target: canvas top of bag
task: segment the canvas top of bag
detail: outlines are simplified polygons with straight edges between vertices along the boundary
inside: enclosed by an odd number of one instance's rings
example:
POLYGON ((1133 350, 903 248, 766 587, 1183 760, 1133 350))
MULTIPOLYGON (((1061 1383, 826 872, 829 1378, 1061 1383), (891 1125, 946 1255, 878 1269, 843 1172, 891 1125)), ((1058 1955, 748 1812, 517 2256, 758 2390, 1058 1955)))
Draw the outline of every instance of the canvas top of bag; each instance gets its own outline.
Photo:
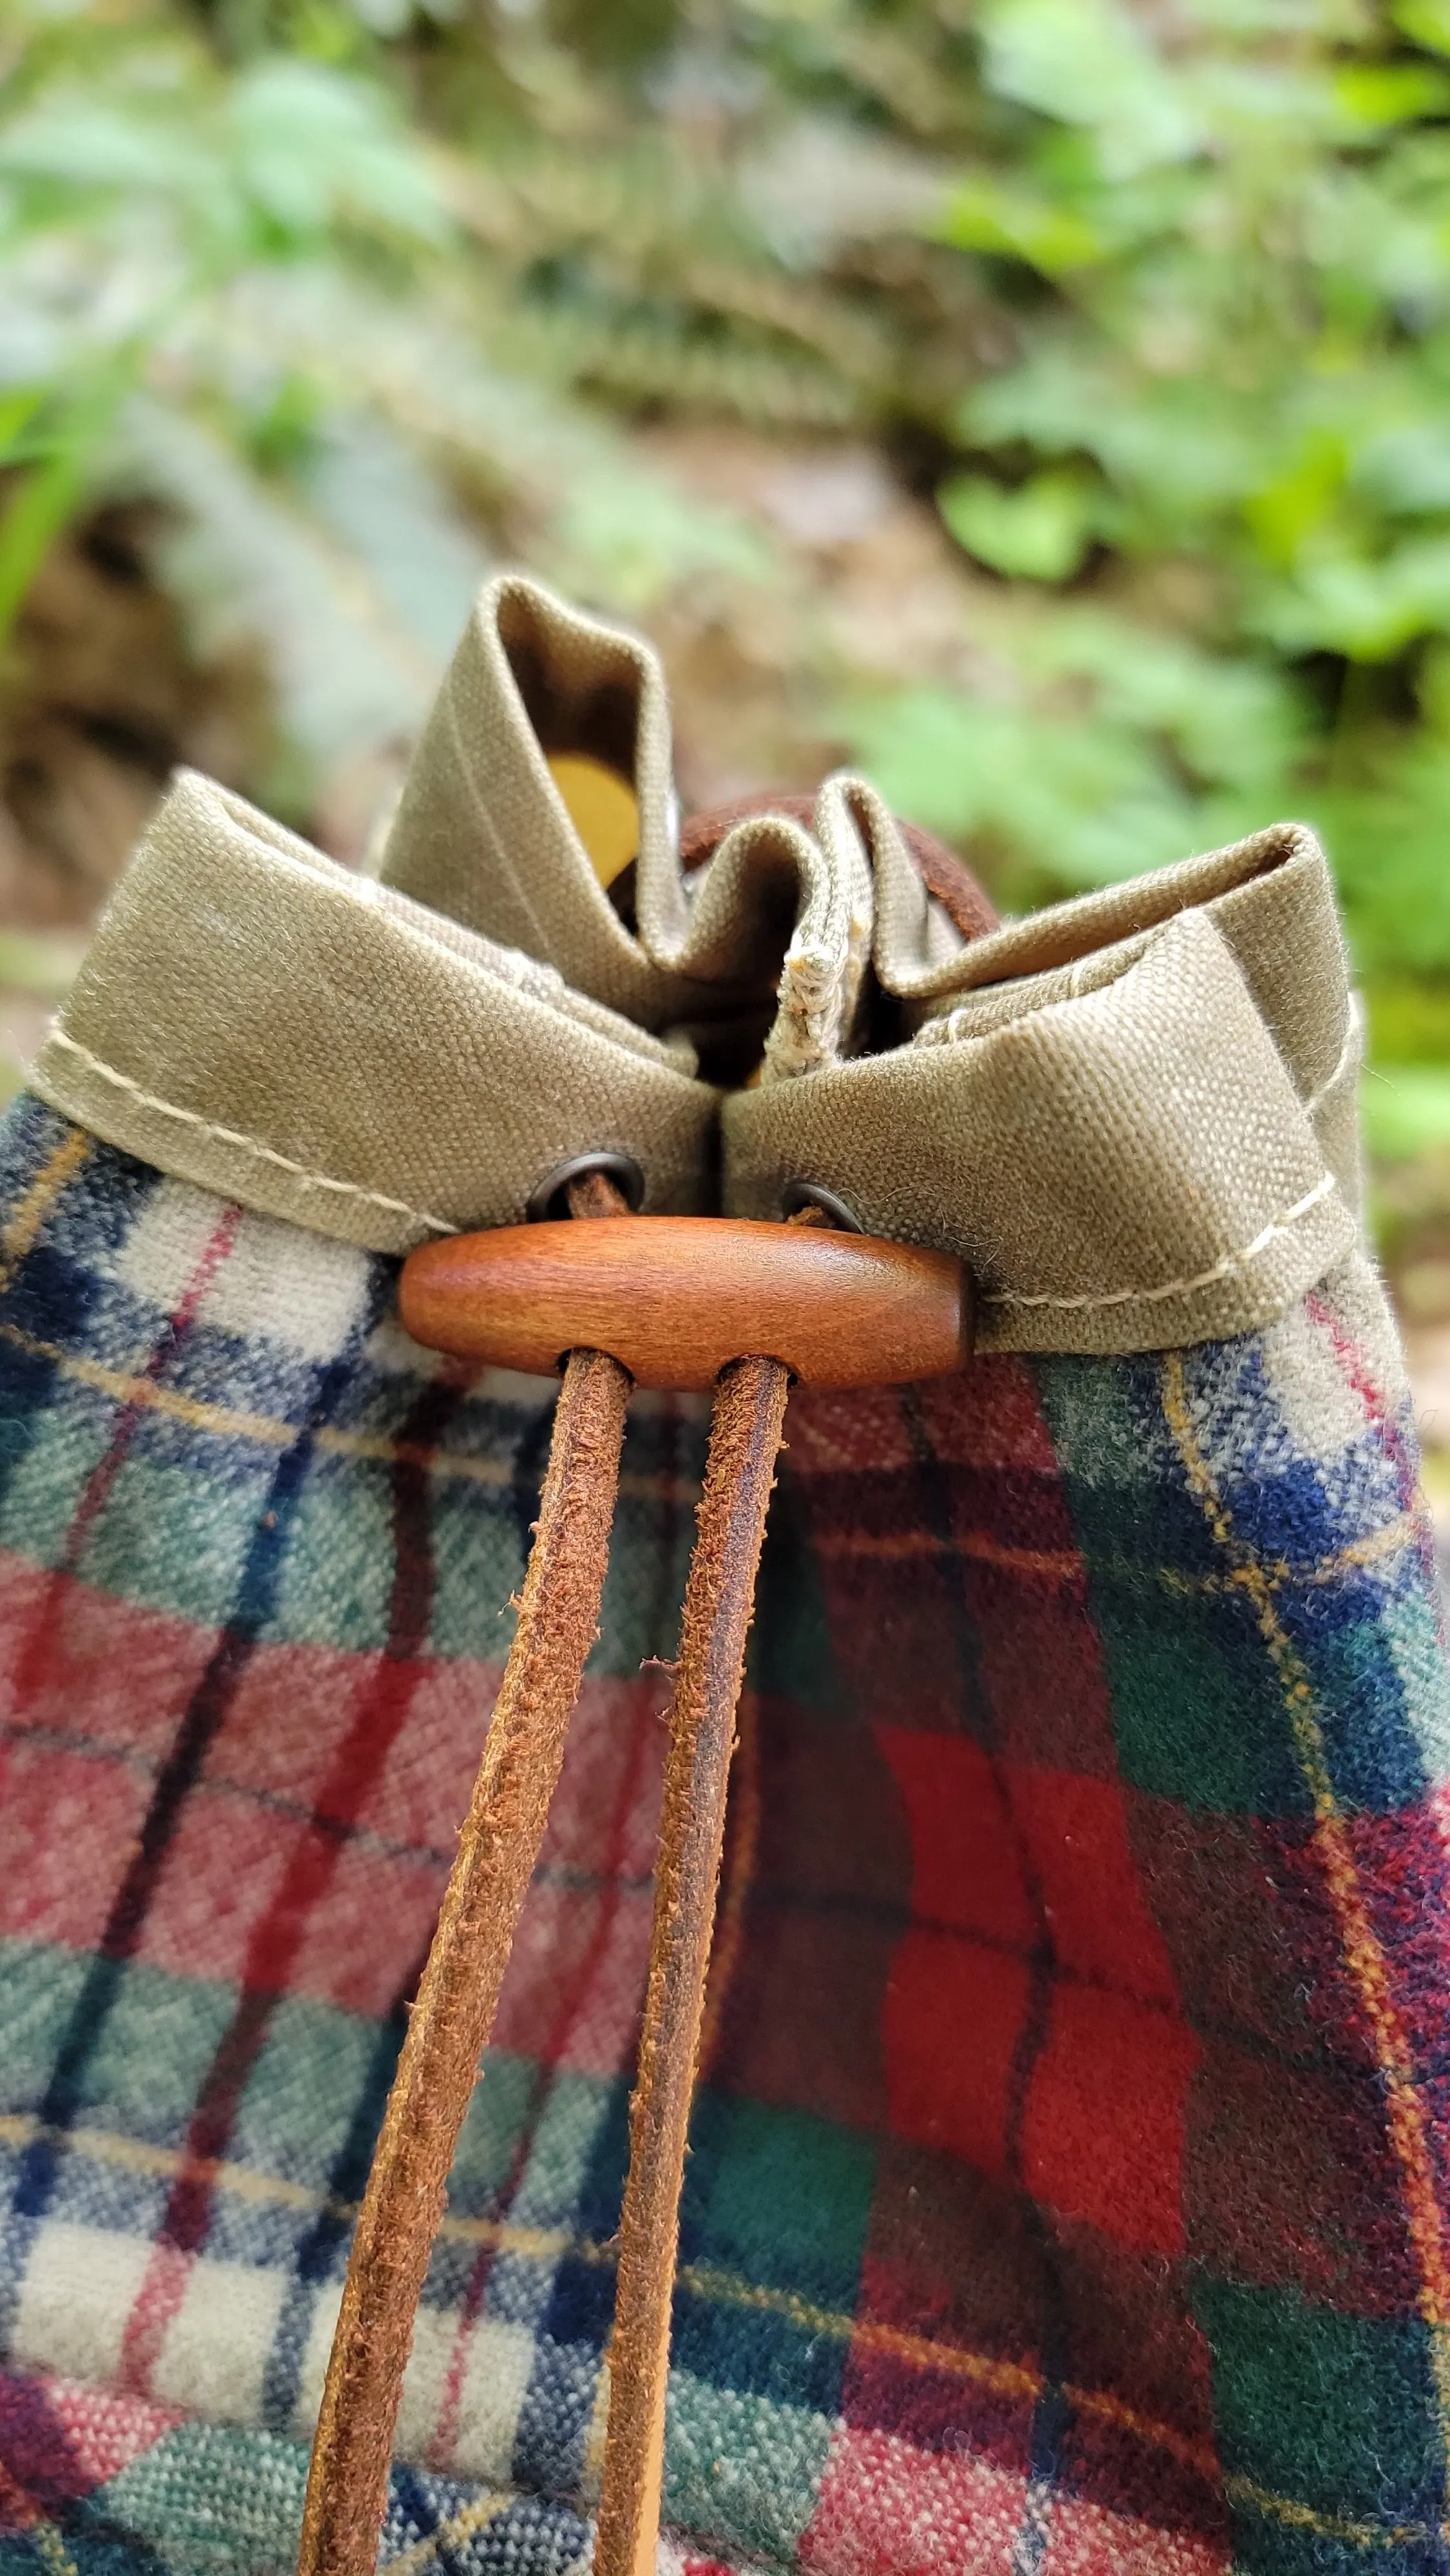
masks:
POLYGON ((979 1287, 982 1348, 1110 1353, 1175 1346, 1255 1328, 1283 1313, 1357 1241, 1356 1024, 1327 864, 1311 832, 1294 823, 966 941, 925 886, 896 823, 868 785, 840 775, 821 788, 811 826, 768 814, 736 824, 700 871, 681 871, 664 678, 647 646, 575 614, 523 578, 501 577, 482 596, 441 692, 388 839, 380 882, 353 875, 209 780, 183 773, 144 838, 35 1068, 34 1087, 49 1104, 165 1171, 358 1246, 396 1253, 452 1231, 516 1223, 546 1173, 580 1152, 628 1153, 644 1172, 646 1209, 776 1217, 787 1185, 806 1180, 835 1192, 867 1232, 949 1250, 967 1262, 979 1287), (633 779, 640 828, 631 922, 602 887, 548 763, 559 748, 597 753, 633 779))

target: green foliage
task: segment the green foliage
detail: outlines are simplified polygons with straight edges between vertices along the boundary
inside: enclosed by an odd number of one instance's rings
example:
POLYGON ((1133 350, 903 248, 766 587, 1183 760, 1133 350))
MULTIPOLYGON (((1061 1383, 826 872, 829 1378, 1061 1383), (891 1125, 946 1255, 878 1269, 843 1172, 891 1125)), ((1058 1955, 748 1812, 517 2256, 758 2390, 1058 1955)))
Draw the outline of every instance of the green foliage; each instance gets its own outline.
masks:
POLYGON ((989 874, 1029 895, 1101 884, 1255 828, 1277 805, 1299 743, 1295 704, 1270 673, 1207 652, 1108 611, 1072 602, 1051 619, 1015 618, 1001 638, 1002 697, 915 689, 862 705, 855 724, 865 759, 890 799, 987 858, 989 874))
MULTIPOLYGON (((834 664, 815 675, 826 717, 904 808, 963 839, 1010 903, 1117 877, 1291 811, 1320 823, 1335 853, 1381 1061, 1431 1067, 1450 1039, 1450 5, 1419 0, 887 0, 499 0, 494 9, 346 0, 15 0, 0 68, 0 203, 9 293, 0 357, 0 622, 15 609, 48 541, 96 481, 148 478, 202 536, 176 545, 177 578, 275 628, 284 672, 325 650, 329 678, 289 695, 303 763, 389 702, 411 721, 427 651, 486 532, 633 614, 701 581, 743 600, 778 576, 757 533, 684 497, 606 418, 727 417, 779 432, 853 430, 886 442, 970 563, 972 689, 834 664)), ((1381 1117, 1385 1136, 1450 1120, 1450 1092, 1414 1072, 1415 1119, 1381 1117)))
POLYGON ((114 0, 102 10, 17 0, 0 64, 0 242, 7 284, 0 365, 0 635, 13 617, 53 537, 95 491, 138 491, 171 507, 163 568, 206 638, 241 630, 265 641, 286 726, 275 775, 255 785, 301 820, 320 776, 350 751, 393 742, 421 719, 438 667, 487 564, 478 524, 528 548, 562 583, 628 608, 646 607, 669 583, 726 567, 759 572, 759 549, 726 514, 692 507, 634 457, 610 425, 574 404, 478 238, 487 174, 420 121, 404 44, 440 32, 408 7, 183 8, 161 0, 114 0))
POLYGON ((1094 522, 1093 493, 1085 478, 1069 471, 1049 470, 1031 476, 1013 490, 983 475, 966 473, 948 477, 938 494, 942 514, 951 532, 978 561, 1005 575, 1050 583, 1064 582, 1080 568, 1094 522))
POLYGON ((1443 1145, 1450 1133, 1450 1072, 1438 1064, 1393 1064, 1372 1069, 1361 1090, 1365 1138, 1372 1151, 1388 1160, 1411 1159, 1443 1145))

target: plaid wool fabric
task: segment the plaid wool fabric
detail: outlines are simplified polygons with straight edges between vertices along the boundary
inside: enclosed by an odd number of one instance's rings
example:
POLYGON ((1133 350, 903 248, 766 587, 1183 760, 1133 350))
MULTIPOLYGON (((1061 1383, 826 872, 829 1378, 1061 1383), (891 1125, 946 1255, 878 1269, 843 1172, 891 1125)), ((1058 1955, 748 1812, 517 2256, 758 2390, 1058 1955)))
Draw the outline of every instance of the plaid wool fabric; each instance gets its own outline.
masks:
MULTIPOLYGON (((1431 1565, 1392 1337, 1376 1287, 1356 1265, 1271 1329, 1240 1341, 1124 1360, 994 1360, 920 1389, 794 1398, 762 1579, 682 2223, 661 2569, 687 2576, 758 2566, 829 2576, 1203 2576, 1232 2564, 1278 2576, 1447 2566, 1450 2327, 1444 1790, 1450 1726, 1431 1565)), ((12 1112, 0 1152, 0 1624, 3 1628, 0 2568, 73 2576, 288 2569, 350 2224, 497 1683, 548 1440, 550 1390, 429 1362, 390 1320, 394 1266, 165 1180, 29 1101, 12 1112)), ((704 1429, 695 1409, 656 1399, 633 1407, 605 1617, 419 2317, 383 2550, 389 2568, 542 2576, 587 2562, 668 1682, 704 1429)))

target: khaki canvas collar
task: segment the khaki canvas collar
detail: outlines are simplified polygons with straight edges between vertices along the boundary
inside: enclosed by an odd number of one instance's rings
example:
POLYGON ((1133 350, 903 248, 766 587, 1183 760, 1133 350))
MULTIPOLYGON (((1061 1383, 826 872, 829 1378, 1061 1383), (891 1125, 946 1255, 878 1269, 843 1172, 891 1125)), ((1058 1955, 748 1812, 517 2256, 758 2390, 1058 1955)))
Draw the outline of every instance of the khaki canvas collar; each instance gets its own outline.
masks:
POLYGON ((183 772, 137 851, 34 1072, 50 1103, 160 1168, 314 1229, 392 1253, 446 1231, 516 1222, 547 1172, 582 1151, 627 1152, 644 1170, 647 1209, 776 1215, 792 1179, 828 1186, 870 1230, 957 1252, 977 1274, 986 1347, 1107 1351, 1162 1347, 1263 1324, 1305 1291, 1356 1241, 1355 1035, 1328 869, 1311 833, 1293 825, 1004 927, 967 946, 925 889, 890 814, 865 782, 836 777, 820 790, 811 827, 769 815, 736 825, 693 880, 679 866, 664 678, 649 648, 510 576, 484 593, 429 720, 387 847, 381 884, 360 880, 213 783, 183 772), (639 807, 634 928, 602 888, 548 763, 558 747, 591 750, 630 778, 639 807))

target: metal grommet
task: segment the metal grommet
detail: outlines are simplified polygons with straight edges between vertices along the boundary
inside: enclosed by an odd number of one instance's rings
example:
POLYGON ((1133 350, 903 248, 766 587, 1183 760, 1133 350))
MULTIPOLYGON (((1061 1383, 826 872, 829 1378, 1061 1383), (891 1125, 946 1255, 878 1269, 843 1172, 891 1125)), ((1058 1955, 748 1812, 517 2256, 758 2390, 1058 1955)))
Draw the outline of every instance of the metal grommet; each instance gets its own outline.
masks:
POLYGON ((822 1186, 811 1182, 796 1180, 785 1184, 781 1196, 782 1209, 787 1218, 808 1205, 820 1209, 839 1230, 862 1235, 865 1230, 851 1209, 834 1193, 822 1186))
POLYGON ((536 1188, 527 1202, 526 1214, 530 1223, 568 1217, 565 1195, 569 1183, 597 1172, 607 1176, 621 1192, 632 1212, 638 1212, 644 1199, 645 1183, 642 1168, 632 1156, 619 1151, 599 1151, 580 1154, 556 1166, 536 1188))

